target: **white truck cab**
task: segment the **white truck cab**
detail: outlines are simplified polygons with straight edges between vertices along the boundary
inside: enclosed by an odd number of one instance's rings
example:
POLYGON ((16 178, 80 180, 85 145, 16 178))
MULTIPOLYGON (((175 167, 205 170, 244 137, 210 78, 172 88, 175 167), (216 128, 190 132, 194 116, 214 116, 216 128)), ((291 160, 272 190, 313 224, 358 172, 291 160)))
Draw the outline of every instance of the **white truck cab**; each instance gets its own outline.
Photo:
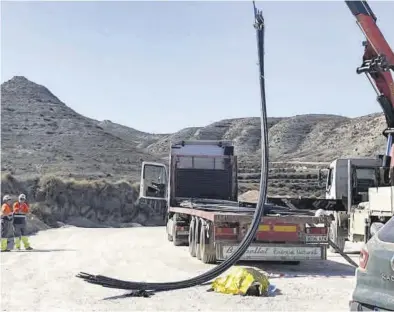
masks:
POLYGON ((335 160, 330 164, 326 184, 326 199, 338 199, 343 201, 347 208, 347 212, 329 212, 334 216, 330 229, 330 238, 339 248, 343 250, 345 245, 345 240, 356 242, 368 241, 370 234, 370 229, 372 224, 376 222, 385 222, 393 215, 394 209, 394 190, 394 186, 381 186, 378 180, 378 169, 382 164, 382 160, 378 158, 341 158, 335 160))
POLYGON ((351 166, 356 169, 350 171, 355 177, 357 177, 358 182, 364 185, 376 185, 375 169, 381 164, 381 160, 376 158, 340 158, 335 160, 329 165, 326 186, 326 199, 340 199, 347 198, 348 194, 348 188, 349 176, 348 161, 350 161, 351 166))

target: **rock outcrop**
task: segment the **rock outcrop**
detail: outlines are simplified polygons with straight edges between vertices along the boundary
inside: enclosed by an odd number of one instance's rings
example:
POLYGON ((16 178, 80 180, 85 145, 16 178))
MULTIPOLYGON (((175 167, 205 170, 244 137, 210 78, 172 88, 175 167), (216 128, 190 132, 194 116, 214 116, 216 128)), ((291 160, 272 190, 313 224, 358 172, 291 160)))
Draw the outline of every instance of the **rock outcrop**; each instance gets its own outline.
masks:
POLYGON ((138 183, 133 185, 125 181, 120 181, 113 183, 103 180, 88 181, 84 180, 65 180, 50 176, 45 176, 39 179, 19 181, 9 174, 2 175, 1 186, 2 194, 12 194, 14 202, 20 193, 25 193, 31 205, 31 212, 41 223, 37 221, 32 217, 29 231, 34 232, 44 226, 56 227, 60 224, 70 224, 88 227, 116 226, 153 225, 164 225, 165 206, 159 212, 157 208, 139 204, 138 199, 138 183))

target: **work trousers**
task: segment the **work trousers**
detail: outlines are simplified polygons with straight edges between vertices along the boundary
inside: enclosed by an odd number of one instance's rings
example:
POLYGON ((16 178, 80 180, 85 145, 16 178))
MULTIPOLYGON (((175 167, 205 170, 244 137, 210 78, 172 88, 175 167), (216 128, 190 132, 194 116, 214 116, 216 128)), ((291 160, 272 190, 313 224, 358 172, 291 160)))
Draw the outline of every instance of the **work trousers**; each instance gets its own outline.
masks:
POLYGON ((20 249, 21 245, 21 241, 22 241, 25 248, 26 249, 30 247, 29 240, 28 242, 28 238, 26 235, 26 217, 17 215, 14 218, 14 222, 13 227, 14 225, 15 248, 20 249))
POLYGON ((1 220, 1 251, 9 250, 13 249, 14 245, 14 237, 13 222, 12 217, 8 220, 7 217, 2 217, 1 220))

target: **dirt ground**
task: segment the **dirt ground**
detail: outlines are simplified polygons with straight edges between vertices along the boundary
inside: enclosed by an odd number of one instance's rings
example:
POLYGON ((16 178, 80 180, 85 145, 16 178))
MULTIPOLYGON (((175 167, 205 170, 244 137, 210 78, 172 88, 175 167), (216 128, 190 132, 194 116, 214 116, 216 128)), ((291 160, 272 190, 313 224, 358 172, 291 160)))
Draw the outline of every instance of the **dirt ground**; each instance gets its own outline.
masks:
MULTIPOLYGON (((354 268, 350 267, 339 255, 329 254, 328 261, 303 262, 299 265, 267 264, 248 263, 273 274, 269 281, 279 289, 275 297, 243 297, 219 294, 206 291, 210 286, 200 286, 194 288, 155 294, 149 298, 121 298, 125 291, 105 288, 86 283, 74 276, 81 271, 137 281, 171 281, 189 278, 203 272, 212 267, 190 257, 186 247, 176 247, 167 241, 164 227, 115 228, 90 228, 66 227, 42 231, 30 238, 32 246, 37 249, 33 252, 21 251, 1 254, 1 311, 237 311, 348 311, 348 299, 354 283, 354 268)), ((353 259, 357 259, 360 246, 348 244, 347 249, 353 259)))

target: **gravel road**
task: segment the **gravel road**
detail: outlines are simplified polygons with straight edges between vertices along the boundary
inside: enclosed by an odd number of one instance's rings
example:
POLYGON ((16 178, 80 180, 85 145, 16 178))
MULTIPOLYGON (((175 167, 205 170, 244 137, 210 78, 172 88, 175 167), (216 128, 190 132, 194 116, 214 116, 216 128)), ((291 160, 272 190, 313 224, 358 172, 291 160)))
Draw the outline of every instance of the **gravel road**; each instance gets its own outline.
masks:
MULTIPOLYGON (((2 311, 149 311, 308 311, 347 311, 349 295, 354 284, 354 270, 338 255, 330 254, 328 261, 304 262, 299 265, 261 264, 251 264, 271 273, 279 273, 288 274, 281 277, 275 276, 269 280, 280 290, 275 297, 242 297, 206 292, 209 286, 200 286, 194 288, 156 294, 149 298, 121 298, 125 291, 109 289, 87 283, 73 276, 81 271, 132 280, 151 281, 170 281, 189 278, 212 267, 190 257, 186 247, 176 247, 167 241, 164 227, 148 228, 144 227, 121 229, 106 228, 96 229, 67 227, 43 231, 31 237, 31 243, 36 250, 32 252, 23 251, 1 254, 1 303, 2 311)), ((352 251, 359 251, 359 246, 350 244, 352 251)), ((350 257, 357 259, 358 255, 354 252, 350 257)))

